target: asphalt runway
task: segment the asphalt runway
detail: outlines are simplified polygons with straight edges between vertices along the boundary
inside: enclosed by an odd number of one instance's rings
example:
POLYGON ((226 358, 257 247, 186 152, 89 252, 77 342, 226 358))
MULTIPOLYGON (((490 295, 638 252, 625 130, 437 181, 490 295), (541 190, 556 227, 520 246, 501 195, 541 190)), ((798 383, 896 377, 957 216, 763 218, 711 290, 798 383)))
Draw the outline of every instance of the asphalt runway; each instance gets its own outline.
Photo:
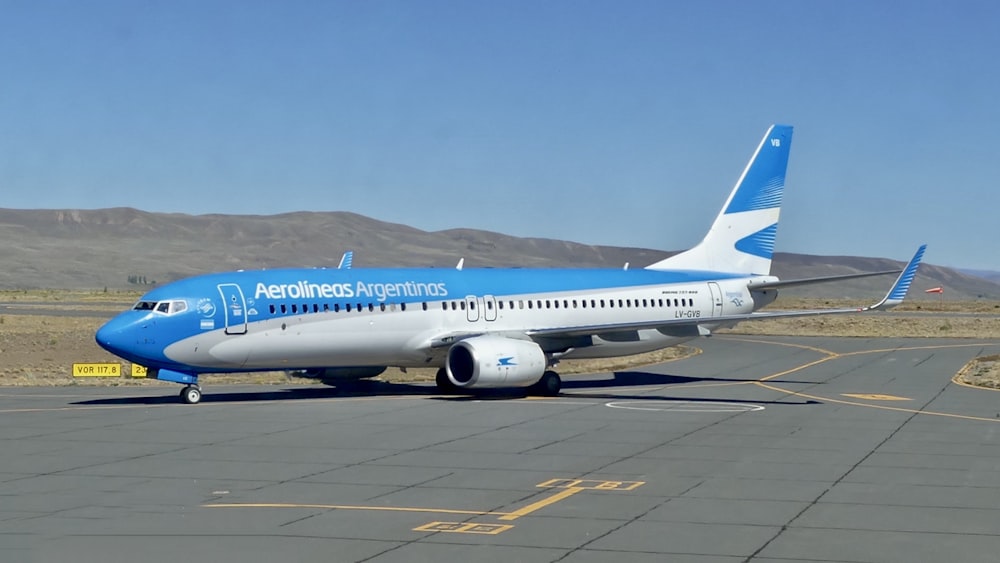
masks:
POLYGON ((1000 550, 1000 392, 963 387, 950 380, 968 360, 982 353, 1000 353, 999 341, 758 337, 725 336, 695 342, 705 352, 693 358, 623 373, 570 378, 558 398, 528 399, 492 394, 475 397, 442 397, 425 386, 376 384, 346 393, 325 389, 206 385, 201 405, 178 405, 175 387, 0 388, 0 559, 6 562, 347 561, 403 562, 424 561, 582 562, 997 561, 1000 550))

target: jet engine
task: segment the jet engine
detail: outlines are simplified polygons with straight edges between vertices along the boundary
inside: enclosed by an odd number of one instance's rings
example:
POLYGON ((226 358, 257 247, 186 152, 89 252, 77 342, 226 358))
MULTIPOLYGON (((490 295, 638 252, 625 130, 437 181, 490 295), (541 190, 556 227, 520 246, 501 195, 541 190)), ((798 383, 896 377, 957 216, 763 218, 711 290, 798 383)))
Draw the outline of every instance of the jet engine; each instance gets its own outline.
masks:
POLYGON ((527 387, 539 381, 544 373, 547 366, 545 354, 537 344, 531 341, 488 335, 475 337, 457 342, 449 349, 446 365, 447 378, 458 388, 527 387))

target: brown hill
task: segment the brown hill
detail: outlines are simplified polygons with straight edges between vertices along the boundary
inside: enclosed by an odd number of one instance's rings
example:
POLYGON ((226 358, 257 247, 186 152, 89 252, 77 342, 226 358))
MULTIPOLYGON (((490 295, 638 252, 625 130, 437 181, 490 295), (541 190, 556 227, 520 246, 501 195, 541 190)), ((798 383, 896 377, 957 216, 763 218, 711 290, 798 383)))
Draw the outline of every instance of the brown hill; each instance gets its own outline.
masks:
MULTIPOLYGON (((639 268, 673 253, 657 250, 586 245, 549 239, 523 238, 470 229, 429 232, 345 212, 301 212, 267 216, 199 215, 153 213, 127 208, 91 210, 0 210, 0 288, 132 288, 212 271, 288 267, 335 266, 346 249, 355 251, 354 267, 403 266, 452 267, 463 257, 468 267, 621 267, 626 261, 639 268)), ((884 259, 848 257, 827 257, 778 253, 773 271, 783 278, 806 277, 896 268, 901 263, 884 259)), ((1000 298, 1000 284, 945 268, 924 265, 914 288, 917 295, 928 287, 945 286, 948 299, 1000 298)), ((874 296, 891 281, 880 278, 810 288, 799 294, 838 297, 874 296)))

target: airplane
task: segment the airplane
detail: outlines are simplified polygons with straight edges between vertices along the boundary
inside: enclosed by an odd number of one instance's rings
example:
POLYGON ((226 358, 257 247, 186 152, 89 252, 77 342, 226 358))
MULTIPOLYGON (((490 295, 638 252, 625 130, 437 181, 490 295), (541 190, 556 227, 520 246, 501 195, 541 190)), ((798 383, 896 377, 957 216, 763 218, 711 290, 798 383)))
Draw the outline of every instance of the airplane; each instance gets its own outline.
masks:
POLYGON ((676 345, 742 322, 769 318, 870 312, 892 308, 904 300, 926 248, 923 244, 904 269, 782 281, 770 273, 793 127, 775 124, 769 128, 704 238, 695 247, 639 269, 508 269, 464 268, 464 258, 456 268, 349 268, 350 260, 341 260, 340 268, 287 269, 210 273, 166 284, 145 293, 131 309, 119 314, 96 331, 96 343, 117 356, 148 368, 148 377, 182 384, 181 402, 195 405, 202 398, 199 376, 218 373, 282 370, 330 384, 375 376, 388 368, 437 367, 436 385, 443 392, 464 392, 481 388, 522 388, 531 394, 558 395, 562 380, 553 368, 563 359, 626 356, 676 345), (780 288, 895 273, 899 274, 885 297, 873 305, 853 308, 782 311, 758 311, 775 300, 780 288))

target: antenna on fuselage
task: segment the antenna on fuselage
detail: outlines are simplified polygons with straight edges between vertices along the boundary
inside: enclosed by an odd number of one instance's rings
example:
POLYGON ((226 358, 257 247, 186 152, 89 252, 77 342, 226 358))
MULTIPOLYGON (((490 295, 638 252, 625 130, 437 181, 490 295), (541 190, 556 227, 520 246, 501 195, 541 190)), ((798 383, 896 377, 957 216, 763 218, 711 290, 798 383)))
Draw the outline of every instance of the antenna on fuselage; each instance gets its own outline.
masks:
POLYGON ((460 270, 459 271, 463 270, 464 262, 464 257, 460 259, 456 266, 456 270, 460 270))

